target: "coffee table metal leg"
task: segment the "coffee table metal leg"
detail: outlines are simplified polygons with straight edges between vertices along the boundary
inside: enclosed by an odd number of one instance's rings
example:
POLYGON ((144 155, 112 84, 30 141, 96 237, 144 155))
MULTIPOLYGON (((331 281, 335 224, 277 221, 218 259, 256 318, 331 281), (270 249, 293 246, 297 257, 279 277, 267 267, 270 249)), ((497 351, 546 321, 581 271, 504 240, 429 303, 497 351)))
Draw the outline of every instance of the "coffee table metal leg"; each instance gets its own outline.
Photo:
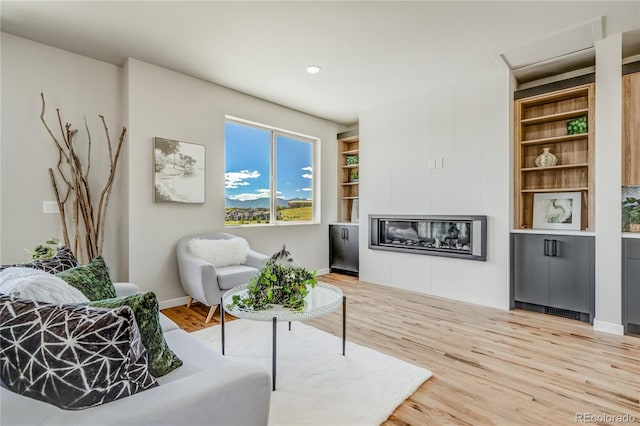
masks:
POLYGON ((342 335, 342 352, 343 356, 345 355, 346 343, 346 296, 343 296, 343 314, 342 335))
POLYGON ((222 355, 225 355, 225 313, 223 305, 223 300, 221 297, 220 306, 221 327, 221 339, 222 355))
POLYGON ((277 334, 277 318, 273 316, 273 331, 272 354, 272 390, 275 391, 276 389, 276 356, 277 334))

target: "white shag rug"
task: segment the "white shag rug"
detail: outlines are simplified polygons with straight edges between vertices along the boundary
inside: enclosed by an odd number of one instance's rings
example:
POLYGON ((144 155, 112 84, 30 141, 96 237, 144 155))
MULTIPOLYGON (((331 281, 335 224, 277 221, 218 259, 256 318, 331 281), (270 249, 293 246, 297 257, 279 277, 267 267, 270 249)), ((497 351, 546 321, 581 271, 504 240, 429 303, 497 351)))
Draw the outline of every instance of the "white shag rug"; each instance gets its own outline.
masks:
MULTIPOLYGON (((348 341, 346 347, 346 356, 342 356, 342 339, 298 322, 292 322, 292 330, 288 331, 288 322, 280 322, 277 328, 277 373, 276 391, 272 393, 269 425, 321 425, 334 426, 379 425, 407 398, 424 382, 433 375, 430 371, 348 341)), ((262 365, 271 375, 271 361, 272 323, 247 320, 235 320, 225 324, 226 338, 226 356, 235 360, 262 365)), ((220 326, 215 326, 191 334, 217 351, 221 350, 220 326)))

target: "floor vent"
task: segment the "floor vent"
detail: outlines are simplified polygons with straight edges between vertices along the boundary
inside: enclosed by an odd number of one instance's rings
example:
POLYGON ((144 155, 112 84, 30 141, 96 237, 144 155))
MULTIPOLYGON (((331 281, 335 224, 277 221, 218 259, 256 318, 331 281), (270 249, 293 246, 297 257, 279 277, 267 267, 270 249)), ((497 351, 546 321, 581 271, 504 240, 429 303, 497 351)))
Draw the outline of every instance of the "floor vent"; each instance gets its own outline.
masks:
POLYGON ((553 315, 570 319, 579 320, 581 319, 581 316, 579 312, 577 312, 569 310, 550 307, 545 307, 545 313, 553 315))

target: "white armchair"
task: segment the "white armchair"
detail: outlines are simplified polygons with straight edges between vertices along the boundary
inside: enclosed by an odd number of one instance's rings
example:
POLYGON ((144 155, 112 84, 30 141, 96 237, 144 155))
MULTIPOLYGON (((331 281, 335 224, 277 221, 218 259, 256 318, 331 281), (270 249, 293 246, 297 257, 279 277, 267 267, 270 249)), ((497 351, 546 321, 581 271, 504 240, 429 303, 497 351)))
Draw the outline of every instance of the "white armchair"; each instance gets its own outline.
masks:
POLYGON ((207 323, 211 320, 220 302, 222 294, 227 290, 239 285, 248 283, 259 271, 269 257, 253 250, 249 249, 245 263, 241 265, 218 267, 207 261, 192 254, 188 247, 188 242, 195 238, 215 240, 236 238, 236 236, 226 233, 216 232, 188 236, 181 238, 178 242, 176 250, 181 284, 184 290, 190 297, 187 307, 190 308, 193 299, 211 307, 205 321, 207 323))

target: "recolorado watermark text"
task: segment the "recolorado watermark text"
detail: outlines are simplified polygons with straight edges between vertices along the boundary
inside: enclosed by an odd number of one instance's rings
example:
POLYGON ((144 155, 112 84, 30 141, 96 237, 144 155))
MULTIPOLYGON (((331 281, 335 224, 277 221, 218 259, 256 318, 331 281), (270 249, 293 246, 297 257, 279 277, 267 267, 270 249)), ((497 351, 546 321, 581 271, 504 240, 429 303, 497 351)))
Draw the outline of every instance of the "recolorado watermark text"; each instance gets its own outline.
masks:
POLYGON ((576 413, 575 418, 576 423, 634 423, 640 419, 630 414, 620 414, 616 415, 605 413, 596 414, 590 413, 576 413))

